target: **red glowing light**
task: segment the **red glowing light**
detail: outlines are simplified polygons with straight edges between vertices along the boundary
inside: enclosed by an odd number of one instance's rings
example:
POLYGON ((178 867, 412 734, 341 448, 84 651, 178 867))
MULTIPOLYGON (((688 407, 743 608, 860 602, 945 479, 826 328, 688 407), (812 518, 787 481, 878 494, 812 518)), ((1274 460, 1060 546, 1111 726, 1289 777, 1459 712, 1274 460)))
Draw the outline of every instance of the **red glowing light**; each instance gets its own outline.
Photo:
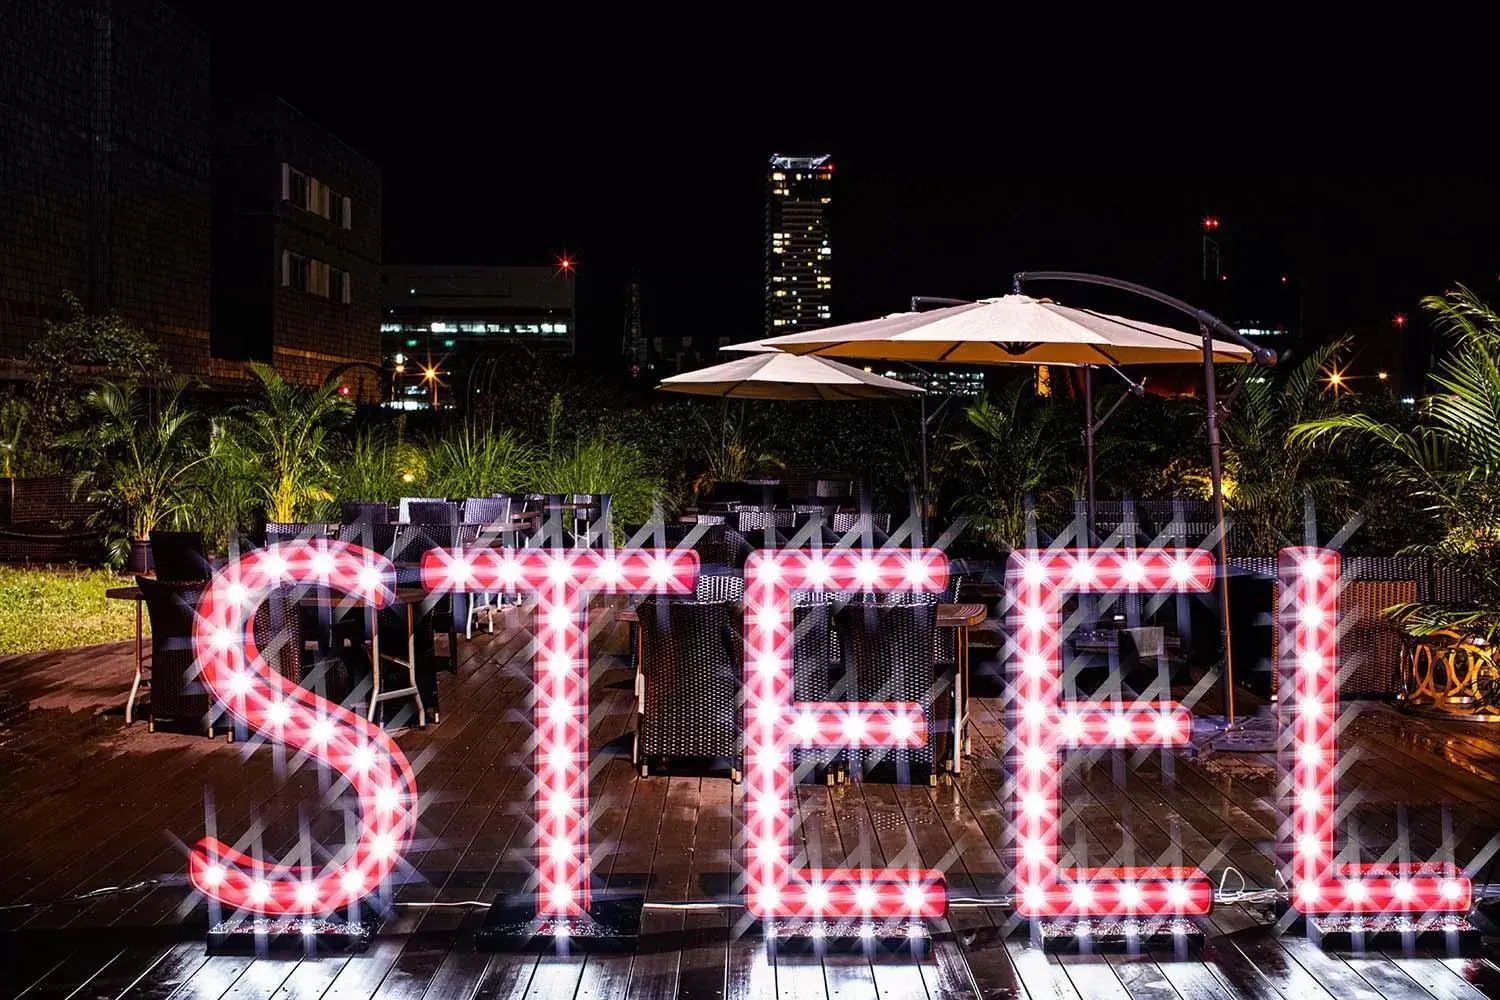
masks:
POLYGON ((1202 228, 1206 231, 1214 231, 1220 228, 1221 222, 1219 218, 1215 216, 1210 215, 1204 217, 1201 221, 1202 228))
POLYGON ((943 872, 924 869, 794 869, 793 747, 910 746, 926 743, 927 725, 920 706, 912 703, 794 703, 792 668, 792 590, 933 593, 947 586, 947 558, 938 550, 896 551, 837 550, 833 552, 761 551, 752 554, 745 568, 746 643, 744 700, 746 878, 747 908, 757 918, 914 919, 941 917, 946 911, 946 884, 943 872))
POLYGON ((395 570, 384 556, 337 541, 302 541, 273 546, 241 556, 215 573, 198 604, 192 642, 201 680, 219 705, 263 735, 338 769, 358 795, 361 813, 354 847, 345 860, 311 868, 255 859, 210 836, 198 842, 190 852, 189 873, 192 884, 202 893, 232 907, 270 916, 323 914, 345 907, 376 890, 399 862, 410 843, 418 809, 416 782, 405 756, 380 727, 286 679, 265 665, 249 627, 256 608, 272 590, 282 586, 316 585, 360 597, 376 609, 390 602, 395 570))
POLYGON ((556 272, 565 276, 570 275, 575 271, 576 263, 572 255, 565 251, 555 258, 556 272))
POLYGON ((1338 810, 1336 779, 1338 759, 1338 598, 1341 566, 1339 554, 1325 549, 1283 549, 1278 560, 1281 594, 1277 615, 1281 655, 1280 711, 1283 726, 1290 726, 1293 736, 1290 752, 1290 821, 1282 828, 1283 846, 1291 858, 1292 904, 1305 915, 1466 913, 1472 902, 1472 884, 1462 871, 1447 863, 1337 864, 1334 820, 1338 810))
POLYGON ((1015 552, 1007 568, 1007 590, 1014 600, 1012 624, 1016 640, 1009 665, 1015 692, 1014 743, 1008 764, 1015 784, 1009 808, 1021 853, 1017 865, 1017 913, 1025 917, 1202 915, 1212 907, 1212 883, 1197 869, 1129 868, 1060 868, 1058 844, 1062 749, 1074 747, 1184 745, 1191 736, 1191 714, 1175 702, 1063 702, 1062 657, 1063 602, 1069 593, 1106 593, 1207 592, 1215 579, 1210 553, 1200 550, 1145 549, 1140 551, 1079 549, 1015 552))
POLYGON ((1405 314, 1399 313, 1394 316, 1393 321, 1394 325, 1398 328, 1404 328, 1407 323, 1407 318, 1405 314))
POLYGON ((479 592, 531 593, 537 597, 534 655, 535 698, 533 716, 536 733, 534 793, 538 883, 536 888, 538 917, 582 916, 590 906, 588 830, 588 593, 692 594, 698 570, 698 554, 693 551, 624 550, 620 551, 481 548, 477 550, 431 550, 423 555, 421 575, 424 586, 436 594, 479 592))

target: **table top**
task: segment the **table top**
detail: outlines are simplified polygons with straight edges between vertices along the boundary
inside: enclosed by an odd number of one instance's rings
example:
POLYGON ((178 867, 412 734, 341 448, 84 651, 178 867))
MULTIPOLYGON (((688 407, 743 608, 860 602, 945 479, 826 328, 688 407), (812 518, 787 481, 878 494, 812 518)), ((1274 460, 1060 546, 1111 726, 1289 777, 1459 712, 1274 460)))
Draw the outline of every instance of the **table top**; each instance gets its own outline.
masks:
POLYGON ((106 589, 105 594, 106 599, 129 600, 133 600, 138 601, 143 600, 143 593, 139 587, 133 585, 106 589))
MULTIPOLYGON (((975 603, 964 604, 938 604, 937 609, 937 626, 944 628, 969 628, 982 623, 987 617, 986 605, 975 603)), ((617 620, 629 623, 639 622, 637 609, 631 605, 616 611, 617 620)))

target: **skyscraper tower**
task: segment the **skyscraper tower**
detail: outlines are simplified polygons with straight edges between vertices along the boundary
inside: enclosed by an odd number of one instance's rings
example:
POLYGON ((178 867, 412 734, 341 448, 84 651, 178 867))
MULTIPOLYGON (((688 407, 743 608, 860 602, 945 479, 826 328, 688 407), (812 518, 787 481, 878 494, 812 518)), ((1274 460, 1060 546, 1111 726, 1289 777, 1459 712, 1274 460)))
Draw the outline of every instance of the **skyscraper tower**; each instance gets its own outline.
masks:
POLYGON ((806 156, 771 155, 767 178, 765 279, 766 333, 778 335, 820 328, 831 324, 831 248, 829 240, 828 219, 834 167, 829 154, 806 156))
POLYGON ((627 309, 623 336, 622 351, 633 378, 640 378, 649 366, 649 343, 643 333, 641 322, 640 295, 640 283, 632 282, 628 285, 627 296, 627 309))

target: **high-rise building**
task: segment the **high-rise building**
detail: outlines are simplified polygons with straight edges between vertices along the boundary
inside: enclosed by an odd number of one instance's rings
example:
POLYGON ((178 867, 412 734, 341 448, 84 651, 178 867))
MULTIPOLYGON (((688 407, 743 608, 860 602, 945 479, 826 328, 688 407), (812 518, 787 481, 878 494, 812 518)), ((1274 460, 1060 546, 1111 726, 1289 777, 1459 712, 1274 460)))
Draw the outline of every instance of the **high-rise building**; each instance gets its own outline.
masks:
POLYGON ((827 327, 831 322, 832 277, 832 252, 829 236, 828 214, 831 201, 834 165, 829 154, 806 156, 771 155, 767 177, 765 278, 766 332, 774 336, 827 327))

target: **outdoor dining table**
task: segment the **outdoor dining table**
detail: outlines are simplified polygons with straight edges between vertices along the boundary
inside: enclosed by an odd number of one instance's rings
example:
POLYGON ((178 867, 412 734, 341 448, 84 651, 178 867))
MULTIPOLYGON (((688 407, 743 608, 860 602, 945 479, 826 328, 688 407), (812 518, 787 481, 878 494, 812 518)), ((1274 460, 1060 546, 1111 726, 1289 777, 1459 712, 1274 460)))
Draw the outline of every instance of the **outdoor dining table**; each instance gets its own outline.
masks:
POLYGON ((144 593, 139 586, 124 586, 106 589, 105 598, 115 600, 135 600, 134 677, 124 711, 124 718, 127 726, 134 721, 134 708, 143 680, 143 615, 144 593))
MULTIPOLYGON (((966 737, 968 718, 969 674, 969 634, 971 629, 983 623, 988 615, 987 606, 981 603, 937 604, 936 623, 938 627, 955 630, 956 675, 955 680, 954 742, 951 768, 953 773, 961 773, 963 753, 967 752, 966 737)), ((642 636, 638 627, 635 631, 635 660, 636 664, 635 685, 639 711, 644 713, 644 685, 642 636)), ((633 605, 617 610, 617 620, 632 625, 639 625, 639 613, 633 605)))
MULTIPOLYGON (((373 722, 378 703, 411 696, 416 704, 419 726, 426 726, 426 712, 416 683, 415 622, 414 606, 431 595, 426 588, 418 586, 398 586, 394 592, 394 601, 406 607, 407 659, 387 656, 394 662, 408 668, 409 686, 386 692, 380 691, 380 669, 379 634, 375 608, 370 606, 371 638, 372 690, 366 717, 373 722)), ((139 586, 123 586, 105 590, 106 599, 136 601, 134 676, 125 709, 125 721, 128 726, 134 721, 134 709, 143 681, 143 615, 144 593, 139 586)), ((310 590, 298 597, 298 603, 306 606, 331 608, 347 606, 352 603, 363 603, 357 596, 320 590, 310 590)))

